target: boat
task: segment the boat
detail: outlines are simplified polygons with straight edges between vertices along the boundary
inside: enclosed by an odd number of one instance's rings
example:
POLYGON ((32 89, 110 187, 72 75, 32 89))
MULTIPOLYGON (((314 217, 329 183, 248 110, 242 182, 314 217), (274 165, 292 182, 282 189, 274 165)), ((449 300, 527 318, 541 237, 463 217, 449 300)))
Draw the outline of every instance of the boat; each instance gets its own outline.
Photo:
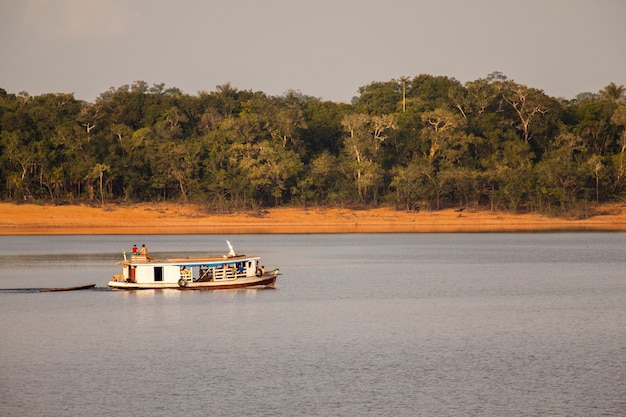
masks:
POLYGON ((97 284, 85 284, 87 285, 73 286, 69 287, 49 288, 43 288, 39 289, 39 292, 53 292, 68 291, 72 291, 90 289, 94 288, 97 284))
POLYGON ((115 274, 108 284, 110 288, 131 290, 142 289, 214 290, 221 289, 252 288, 274 288, 279 272, 278 268, 266 271, 264 267, 260 265, 260 257, 237 254, 228 240, 229 253, 225 255, 215 256, 157 259, 145 254, 133 254, 129 257, 123 252, 124 260, 116 263, 122 266, 122 273, 115 274))

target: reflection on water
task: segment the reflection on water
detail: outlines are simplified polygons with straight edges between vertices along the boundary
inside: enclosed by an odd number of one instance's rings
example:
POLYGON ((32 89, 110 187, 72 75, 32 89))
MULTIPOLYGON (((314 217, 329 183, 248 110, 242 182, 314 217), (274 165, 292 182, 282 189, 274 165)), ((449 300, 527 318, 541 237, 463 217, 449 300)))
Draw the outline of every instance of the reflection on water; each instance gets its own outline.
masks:
POLYGON ((171 290, 151 290, 132 291, 122 290, 111 290, 117 293, 121 297, 125 299, 134 300, 152 300, 156 298, 156 297, 168 299, 180 299, 181 295, 181 291, 171 290))
POLYGON ((0 288, 57 287, 97 282, 95 290, 54 293, 0 291, 0 388, 0 416, 42 415, 84 416, 141 415, 231 416, 236 415, 306 416, 317 415, 425 416, 444 415, 565 415, 569 416, 620 415, 626 406, 626 333, 626 279, 624 272, 626 233, 569 233, 561 234, 452 234, 212 236, 112 236, 22 237, 16 241, 0 236, 0 288), (221 250, 227 237, 239 252, 262 255, 266 265, 282 269, 275 290, 197 291, 162 290, 116 291, 106 289, 106 282, 118 271, 121 249, 147 242, 151 252, 182 254, 221 250))

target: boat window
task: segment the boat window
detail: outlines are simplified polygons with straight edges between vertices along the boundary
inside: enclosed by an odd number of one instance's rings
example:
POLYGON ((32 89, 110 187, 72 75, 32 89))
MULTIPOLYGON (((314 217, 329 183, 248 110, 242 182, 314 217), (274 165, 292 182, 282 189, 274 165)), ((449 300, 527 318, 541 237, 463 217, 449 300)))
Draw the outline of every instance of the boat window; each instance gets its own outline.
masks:
POLYGON ((154 280, 155 282, 159 281, 163 281, 163 267, 154 267, 154 280))

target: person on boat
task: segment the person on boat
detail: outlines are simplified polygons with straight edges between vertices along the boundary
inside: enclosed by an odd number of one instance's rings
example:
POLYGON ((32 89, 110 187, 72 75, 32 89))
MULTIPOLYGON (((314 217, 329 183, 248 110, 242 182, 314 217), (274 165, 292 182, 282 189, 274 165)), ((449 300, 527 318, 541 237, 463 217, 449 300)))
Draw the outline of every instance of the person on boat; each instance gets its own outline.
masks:
POLYGON ((141 247, 140 255, 144 256, 149 260, 154 260, 154 258, 148 255, 148 251, 146 246, 144 245, 146 244, 142 244, 142 249, 141 247))
POLYGON ((191 275, 191 271, 187 270, 186 265, 185 267, 184 265, 180 267, 180 272, 181 278, 188 279, 189 279, 191 275))
POLYGON ((132 255, 137 255, 138 251, 138 248, 136 244, 134 246, 133 244, 132 251, 132 255))
POLYGON ((261 267, 261 272, 263 276, 265 273, 265 269, 264 265, 262 266, 261 267))

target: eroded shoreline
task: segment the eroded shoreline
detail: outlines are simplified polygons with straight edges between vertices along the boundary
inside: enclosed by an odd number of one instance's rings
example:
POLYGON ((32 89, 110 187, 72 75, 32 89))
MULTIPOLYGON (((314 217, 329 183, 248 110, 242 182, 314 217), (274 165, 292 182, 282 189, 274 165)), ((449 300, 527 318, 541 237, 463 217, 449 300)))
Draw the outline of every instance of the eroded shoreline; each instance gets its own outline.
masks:
POLYGON ((409 212, 385 208, 358 210, 335 208, 322 209, 280 208, 251 213, 223 214, 207 214, 197 205, 166 204, 108 205, 103 208, 84 205, 67 205, 61 206, 26 204, 0 203, 0 235, 128 234, 228 234, 315 233, 435 233, 458 232, 513 232, 566 231, 626 231, 626 205, 619 204, 597 207, 595 215, 582 219, 553 218, 536 214, 514 214, 503 212, 477 211, 467 210, 460 212, 452 210, 409 212))

